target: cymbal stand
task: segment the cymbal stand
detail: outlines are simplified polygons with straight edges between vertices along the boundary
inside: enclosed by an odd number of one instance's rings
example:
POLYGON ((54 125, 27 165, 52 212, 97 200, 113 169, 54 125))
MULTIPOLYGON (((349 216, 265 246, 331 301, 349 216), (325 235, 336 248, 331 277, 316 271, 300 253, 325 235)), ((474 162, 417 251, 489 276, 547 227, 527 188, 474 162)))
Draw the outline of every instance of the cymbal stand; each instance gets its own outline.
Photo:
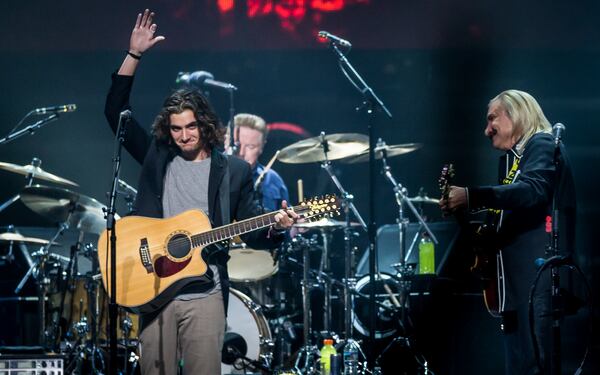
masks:
MULTIPOLYGON (((391 169, 387 163, 387 154, 385 142, 380 138, 377 143, 377 148, 381 148, 382 159, 382 170, 384 175, 392 185, 397 204, 398 204, 398 217, 397 221, 399 230, 400 256, 400 268, 404 269, 406 262, 409 258, 416 240, 414 238, 408 253, 405 250, 405 239, 406 227, 409 221, 404 216, 404 203, 410 209, 419 222, 421 227, 427 232, 434 243, 438 245, 438 241, 434 234, 430 229, 414 205, 407 197, 407 189, 397 182, 391 173, 391 169)), ((415 234, 418 238, 419 233, 415 234)))
POLYGON ((317 279, 319 283, 323 285, 324 299, 323 324, 323 330, 327 332, 332 332, 331 325, 332 318, 331 295, 331 279, 327 277, 323 277, 330 270, 329 253, 329 244, 332 234, 325 229, 320 230, 323 243, 321 257, 317 279))
POLYGON ((339 191, 342 199, 346 224, 344 228, 345 258, 344 293, 344 333, 346 343, 351 343, 356 347, 359 352, 362 352, 359 343, 353 340, 352 308, 353 304, 353 299, 356 281, 354 277, 354 259, 351 241, 352 235, 352 231, 350 223, 350 213, 352 212, 365 231, 367 231, 367 225, 356 208, 353 202, 353 196, 346 191, 340 182, 332 171, 331 164, 327 157, 328 147, 324 131, 321 136, 325 159, 321 166, 327 172, 339 191))
POLYGON ((318 349, 316 345, 311 345, 312 330, 311 327, 311 311, 310 294, 311 284, 309 275, 310 273, 310 257, 309 255, 310 247, 307 243, 302 243, 303 269, 303 278, 301 282, 303 313, 303 326, 304 344, 299 352, 295 362, 294 369, 304 374, 309 374, 317 372, 317 364, 316 357, 318 354, 318 349), (301 365, 302 359, 304 361, 301 365))
MULTIPOLYGON (((78 260, 77 255, 81 246, 81 241, 82 243, 84 233, 81 230, 76 244, 71 246, 70 253, 69 262, 67 267, 67 271, 65 276, 58 316, 59 320, 63 315, 66 297, 71 286, 71 281, 73 277, 77 275, 78 265, 78 260)), ((58 325, 59 321, 54 324, 58 325)))
POLYGON ((38 314, 40 331, 39 342, 44 348, 51 349, 54 344, 54 340, 55 330, 50 331, 46 329, 46 297, 50 281, 46 274, 46 264, 48 260, 53 254, 49 253, 49 249, 55 241, 68 227, 68 221, 72 211, 70 211, 66 221, 59 225, 57 232, 48 243, 37 252, 33 254, 36 261, 21 280, 14 291, 15 294, 19 294, 29 277, 33 275, 37 284, 38 298, 38 314))
MULTIPOLYGON (((399 321, 401 327, 407 327, 407 312, 409 308, 408 299, 410 288, 410 277, 415 270, 406 265, 420 232, 417 231, 411 245, 409 252, 406 252, 405 243, 406 230, 408 223, 408 219, 404 217, 404 203, 408 207, 428 234, 434 243, 438 245, 438 240, 428 226, 411 201, 407 197, 407 189, 396 181, 387 162, 387 154, 384 142, 380 138, 377 143, 377 147, 381 150, 381 156, 383 174, 392 185, 398 208, 398 217, 397 221, 398 225, 399 241, 399 263, 394 265, 398 273, 395 277, 399 279, 399 301, 391 294, 391 290, 382 277, 380 278, 386 291, 390 296, 396 307, 400 310, 399 321)), ((405 340, 410 347, 408 336, 405 331, 405 340)), ((393 340, 395 344, 399 340, 393 340)))

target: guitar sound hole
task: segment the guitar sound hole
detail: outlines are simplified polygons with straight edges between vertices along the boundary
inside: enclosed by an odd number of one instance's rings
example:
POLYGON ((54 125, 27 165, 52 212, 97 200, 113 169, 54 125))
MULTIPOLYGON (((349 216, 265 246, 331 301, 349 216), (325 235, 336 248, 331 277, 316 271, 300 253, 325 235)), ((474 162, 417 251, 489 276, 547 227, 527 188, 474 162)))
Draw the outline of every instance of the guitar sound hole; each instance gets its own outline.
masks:
POLYGON ((182 258, 186 256, 189 252, 191 248, 191 243, 190 239, 187 235, 183 234, 175 234, 169 241, 167 247, 169 253, 172 257, 177 258, 182 258))

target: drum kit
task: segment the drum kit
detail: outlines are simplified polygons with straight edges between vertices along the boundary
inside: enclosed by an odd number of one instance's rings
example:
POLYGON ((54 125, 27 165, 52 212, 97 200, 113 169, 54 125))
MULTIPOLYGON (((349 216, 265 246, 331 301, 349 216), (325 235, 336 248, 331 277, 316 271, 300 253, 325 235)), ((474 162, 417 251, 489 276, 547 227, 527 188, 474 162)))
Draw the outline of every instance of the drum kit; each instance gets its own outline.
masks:
MULTIPOLYGON (((345 163, 357 163, 368 161, 368 138, 361 134, 323 134, 294 143, 277 152, 277 159, 284 163, 319 163, 328 174, 342 197, 345 220, 326 218, 317 221, 295 223, 290 240, 273 254, 238 244, 231 247, 228 268, 233 288, 228 322, 236 322, 228 326, 225 341, 237 339, 244 342, 244 359, 225 369, 223 374, 238 373, 248 370, 285 374, 304 374, 319 373, 318 352, 317 345, 325 338, 334 338, 339 349, 350 341, 362 352, 359 340, 355 341, 354 328, 364 338, 369 336, 368 311, 364 302, 371 288, 368 275, 357 280, 355 256, 357 249, 353 241, 360 230, 366 230, 366 225, 352 201, 353 197, 343 186, 333 171, 331 161, 336 160, 345 163), (343 277, 335 278, 331 262, 334 255, 344 259, 343 277), (343 233, 343 246, 333 240, 334 233, 343 233), (361 303, 356 303, 355 298, 359 298, 361 303)), ((414 273, 414 265, 404 264, 410 252, 401 247, 401 262, 395 265, 398 272, 395 276, 377 272, 375 287, 378 309, 384 311, 387 318, 378 320, 376 328, 376 339, 391 337, 404 322, 394 320, 405 319, 405 310, 408 306, 407 292, 410 287, 410 279, 414 273)), ((418 150, 423 145, 414 143, 387 146, 380 140, 375 151, 375 158, 383 163, 384 173, 393 186, 399 209, 398 223, 402 234, 407 223, 402 208, 408 206, 421 223, 421 227, 435 239, 414 205, 437 204, 438 200, 422 194, 409 198, 406 189, 394 180, 386 159, 418 150)))
MULTIPOLYGON (((36 299, 38 305, 39 343, 47 352, 56 352, 67 356, 66 373, 95 373, 104 372, 105 365, 107 313, 108 302, 98 272, 96 249, 92 243, 84 243, 84 237, 96 237, 105 228, 104 205, 92 198, 65 188, 34 184, 35 179, 72 187, 79 187, 77 183, 43 170, 40 159, 34 157, 30 165, 22 165, 0 162, 0 169, 26 176, 25 186, 16 195, 0 206, 0 212, 20 200, 28 208, 42 217, 56 224, 57 230, 50 240, 21 235, 13 225, 9 226, 7 232, 0 234, 0 241, 8 250, 0 256, 5 265, 15 261, 15 249, 21 253, 29 268, 14 290, 15 297, 0 298, 21 301, 36 299), (70 256, 61 255, 55 249, 61 245, 56 240, 67 231, 78 232, 77 241, 70 247, 70 256), (35 285, 37 297, 25 297, 21 295, 30 277, 35 285), (78 262, 81 257, 91 262, 91 268, 84 273, 78 262), (27 246, 39 246, 39 251, 30 252, 27 246)), ((123 373, 134 372, 137 364, 137 340, 138 318, 122 310, 120 314, 119 342, 122 348, 125 363, 123 373)))
MULTIPOLYGON (((347 342, 353 342, 360 349, 359 341, 355 341, 354 327, 362 336, 368 336, 366 311, 357 306, 354 298, 364 298, 370 289, 369 280, 364 277, 357 281, 354 261, 358 247, 353 242, 358 230, 366 230, 366 224, 353 203, 353 197, 344 187, 333 171, 331 162, 335 160, 345 163, 365 162, 368 157, 368 138, 361 134, 347 133, 322 135, 291 144, 278 152, 277 159, 285 163, 319 163, 339 191, 343 204, 344 220, 325 218, 317 221, 295 223, 290 240, 273 252, 249 248, 240 241, 232 241, 228 269, 232 285, 223 353, 222 374, 255 372, 272 373, 318 373, 318 342, 324 338, 334 338, 340 347, 347 342), (344 258, 343 277, 334 277, 331 258, 344 258), (343 236, 343 253, 333 238, 343 236)), ((29 269, 14 291, 18 296, 30 277, 36 286, 40 329, 39 341, 45 348, 68 356, 68 373, 104 372, 106 360, 108 301, 98 273, 97 252, 92 243, 84 243, 84 235, 98 235, 106 226, 103 204, 92 198, 63 187, 37 185, 32 182, 37 179, 73 188, 78 187, 76 183, 43 170, 40 159, 34 158, 28 166, 0 162, 0 169, 26 176, 25 186, 16 195, 0 206, 0 211, 19 200, 35 213, 57 224, 56 233, 49 239, 24 236, 11 226, 5 233, 0 233, 0 243, 10 250, 0 255, 4 265, 15 260, 14 248, 19 249, 28 263, 29 269), (58 240, 67 229, 80 233, 76 242, 71 247, 70 256, 59 255, 53 249, 59 245, 58 240), (91 269, 84 274, 77 263, 81 255, 90 261, 91 269), (26 246, 40 246, 39 251, 29 252, 26 246)), ((407 206, 420 217, 413 204, 430 204, 438 201, 422 195, 409 198, 405 189, 393 179, 385 159, 418 150, 422 144, 413 143, 388 146, 381 141, 375 150, 375 157, 383 162, 385 175, 392 183, 399 207, 399 226, 407 224, 401 209, 407 206)), ((121 310, 119 320, 119 342, 123 362, 121 373, 135 373, 138 359, 137 349, 138 317, 121 310)), ((413 271, 402 262, 397 265, 398 275, 392 276, 378 274, 377 294, 397 301, 392 305, 378 306, 389 310, 404 308, 406 288, 402 284, 413 271)), ((120 180, 119 191, 131 207, 136 190, 120 180)), ((393 322, 377 328, 378 338, 391 335, 393 322)), ((428 230, 425 222, 421 219, 424 230, 428 230)))

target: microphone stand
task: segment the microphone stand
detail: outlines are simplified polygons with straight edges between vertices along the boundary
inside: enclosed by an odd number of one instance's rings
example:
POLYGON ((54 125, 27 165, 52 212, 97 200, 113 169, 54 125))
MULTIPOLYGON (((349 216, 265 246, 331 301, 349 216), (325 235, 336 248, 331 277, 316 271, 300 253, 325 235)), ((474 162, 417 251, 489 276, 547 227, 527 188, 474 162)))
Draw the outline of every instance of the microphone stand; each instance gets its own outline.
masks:
POLYGON ((321 166, 328 174, 339 191, 342 198, 345 218, 344 236, 345 248, 345 257, 344 293, 344 311, 345 315, 344 324, 345 341, 352 341, 353 332, 352 331, 352 311, 355 282, 353 266, 354 266, 351 240, 352 236, 350 222, 350 212, 352 212, 359 222, 363 229, 367 230, 367 225, 356 208, 353 202, 354 197, 346 191, 331 169, 331 162, 327 159, 328 149, 327 141, 325 138, 325 133, 321 132, 321 138, 325 159, 321 166))
POLYGON ((234 119, 235 115, 234 100, 234 91, 236 90, 235 86, 230 86, 227 90, 229 94, 229 100, 230 104, 229 109, 229 120, 228 125, 230 137, 229 142, 230 149, 233 155, 237 155, 238 151, 239 151, 234 139, 234 119))
POLYGON ((118 306, 116 302, 116 246, 117 242, 116 229, 116 202, 121 164, 121 154, 126 130, 125 125, 130 119, 132 111, 126 110, 120 113, 118 126, 116 134, 116 141, 113 159, 114 165, 113 178, 108 206, 106 210, 107 232, 109 232, 110 244, 110 270, 108 279, 109 283, 109 293, 110 295, 109 304, 109 375, 118 375, 117 364, 117 324, 118 306))
MULTIPOLYGON (((560 290, 560 262, 553 262, 550 268, 551 278, 552 343, 551 363, 550 375, 560 375, 562 366, 561 359, 561 320, 563 316, 563 303, 560 290)), ((561 140, 560 129, 555 136, 555 147, 553 161, 555 168, 555 187, 553 195, 552 208, 552 227, 548 250, 549 255, 553 258, 557 258, 560 256, 559 241, 559 212, 558 203, 560 168, 561 140)), ((568 258, 566 262, 571 262, 568 258)))
POLYGON ((19 138, 27 133, 34 134, 35 131, 39 129, 43 126, 58 119, 59 115, 55 113, 41 120, 18 131, 13 132, 8 135, 0 140, 0 145, 7 143, 15 139, 19 138))
MULTIPOLYGON (((356 110, 364 110, 368 115, 367 128, 368 126, 369 148, 369 222, 368 228, 369 250, 369 272, 371 285, 375 285, 375 264, 376 232, 374 195, 375 181, 376 177, 374 152, 375 146, 374 131, 373 126, 375 113, 374 109, 381 108, 390 119, 392 117, 391 113, 370 87, 366 83, 338 47, 336 43, 332 41, 330 44, 332 50, 338 58, 340 67, 343 73, 351 83, 363 96, 363 103, 356 110)), ((369 340, 371 345, 369 345, 369 358, 373 358, 375 338, 376 316, 375 288, 371 288, 369 302, 369 340)))

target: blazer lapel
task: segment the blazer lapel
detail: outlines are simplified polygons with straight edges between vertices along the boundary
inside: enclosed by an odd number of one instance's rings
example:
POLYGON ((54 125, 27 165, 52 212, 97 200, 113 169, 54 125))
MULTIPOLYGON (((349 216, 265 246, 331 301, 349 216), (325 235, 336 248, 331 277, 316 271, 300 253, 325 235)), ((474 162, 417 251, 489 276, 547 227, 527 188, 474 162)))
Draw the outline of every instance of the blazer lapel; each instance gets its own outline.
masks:
POLYGON ((219 198, 219 189, 221 185, 224 174, 226 162, 227 162, 226 157, 217 150, 213 148, 211 155, 211 167, 209 176, 208 193, 209 212, 212 223, 218 225, 222 224, 221 214, 217 212, 217 202, 219 198))

